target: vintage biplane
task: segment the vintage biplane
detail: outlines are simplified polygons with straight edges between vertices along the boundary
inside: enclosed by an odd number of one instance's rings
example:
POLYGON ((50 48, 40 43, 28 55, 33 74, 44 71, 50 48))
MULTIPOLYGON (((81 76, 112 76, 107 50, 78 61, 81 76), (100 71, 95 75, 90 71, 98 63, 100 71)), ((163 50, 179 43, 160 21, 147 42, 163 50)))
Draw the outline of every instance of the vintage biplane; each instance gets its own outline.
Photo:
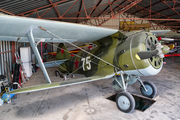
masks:
POLYGON ((134 111, 135 105, 135 101, 131 94, 127 92, 127 86, 136 82, 139 81, 140 85, 140 90, 143 95, 147 97, 153 98, 156 94, 157 90, 154 84, 148 81, 142 82, 139 76, 148 76, 155 75, 160 72, 162 68, 163 62, 162 58, 170 49, 166 46, 160 44, 154 34, 167 32, 169 31, 159 31, 149 32, 145 31, 133 32, 125 34, 122 33, 118 30, 96 27, 82 25, 69 23, 46 20, 29 18, 12 16, 0 15, 0 40, 9 41, 25 42, 29 42, 35 54, 39 64, 48 83, 46 84, 40 85, 19 89, 9 92, 9 94, 14 93, 22 93, 48 89, 72 85, 94 81, 104 79, 113 78, 113 86, 119 89, 121 88, 123 92, 119 92, 116 97, 116 103, 119 109, 120 110, 126 113, 134 111), (44 66, 37 48, 37 44, 41 41, 46 42, 56 42, 61 43, 58 47, 57 60, 61 60, 60 66, 64 68, 59 70, 63 72, 82 74, 86 77, 77 79, 64 81, 60 82, 52 83, 44 66), (83 50, 72 43, 76 41, 77 42, 92 43, 98 45, 90 51, 83 50), (64 43, 68 43, 77 48, 82 50, 74 56, 70 56, 64 43))

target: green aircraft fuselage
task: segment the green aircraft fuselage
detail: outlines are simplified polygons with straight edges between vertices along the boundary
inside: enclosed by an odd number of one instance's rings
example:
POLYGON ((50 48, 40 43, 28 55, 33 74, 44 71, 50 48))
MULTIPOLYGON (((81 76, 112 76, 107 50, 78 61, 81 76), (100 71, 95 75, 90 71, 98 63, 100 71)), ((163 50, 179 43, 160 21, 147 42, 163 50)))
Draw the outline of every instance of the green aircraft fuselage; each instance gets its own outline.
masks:
POLYGON ((83 74, 87 77, 98 75, 102 75, 102 76, 115 74, 116 72, 115 68, 114 67, 110 65, 111 64, 115 66, 129 75, 146 76, 158 74, 157 73, 161 70, 162 66, 162 59, 158 57, 155 56, 148 59, 141 60, 140 61, 136 55, 136 54, 141 51, 151 51, 156 49, 149 45, 158 43, 158 41, 156 37, 149 32, 138 32, 134 34, 128 36, 128 37, 119 32, 116 33, 112 35, 101 39, 93 43, 97 45, 97 47, 93 49, 89 52, 98 57, 106 61, 110 64, 108 64, 99 59, 96 58, 83 51, 81 51, 74 56, 70 56, 70 54, 63 50, 67 50, 63 43, 62 43, 58 46, 62 49, 58 49, 57 52, 56 59, 59 60, 64 59, 68 59, 70 60, 66 62, 60 66, 59 65, 59 70, 63 72, 75 73, 79 74, 83 74))

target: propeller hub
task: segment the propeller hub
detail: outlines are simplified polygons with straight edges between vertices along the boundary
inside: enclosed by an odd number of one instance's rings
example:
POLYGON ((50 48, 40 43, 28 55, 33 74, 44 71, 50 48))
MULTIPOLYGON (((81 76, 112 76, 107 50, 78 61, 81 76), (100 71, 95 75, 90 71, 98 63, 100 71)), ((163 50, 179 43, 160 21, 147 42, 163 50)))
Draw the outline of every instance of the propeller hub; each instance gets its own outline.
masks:
POLYGON ((153 49, 155 50, 149 51, 142 51, 137 53, 136 57, 138 60, 142 59, 146 59, 150 58, 154 56, 159 56, 160 58, 164 58, 164 54, 168 53, 169 51, 169 47, 166 45, 161 45, 161 43, 157 43, 154 45, 152 45, 151 46, 152 49, 152 46, 155 47, 153 49))
POLYGON ((166 45, 163 45, 162 52, 163 54, 167 54, 168 53, 170 48, 166 45))

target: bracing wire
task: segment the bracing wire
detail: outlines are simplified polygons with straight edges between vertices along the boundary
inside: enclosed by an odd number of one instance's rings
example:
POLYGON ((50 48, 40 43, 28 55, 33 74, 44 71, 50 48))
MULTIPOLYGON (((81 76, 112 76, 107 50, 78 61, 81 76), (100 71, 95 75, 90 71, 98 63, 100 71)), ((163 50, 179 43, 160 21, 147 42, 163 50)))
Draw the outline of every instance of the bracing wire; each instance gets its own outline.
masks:
MULTIPOLYGON (((79 49, 83 51, 84 52, 85 52, 90 55, 96 58, 97 59, 98 59, 106 63, 106 64, 111 66, 117 69, 121 69, 108 62, 95 55, 94 55, 91 53, 85 50, 70 42, 66 40, 51 32, 45 29, 40 26, 38 26, 39 28, 54 36, 60 39, 61 39, 66 42, 79 49)), ((52 40, 52 42, 53 42, 53 41, 52 40)))
MULTIPOLYGON (((52 44, 45 42, 48 44, 53 46, 54 47, 58 48, 62 50, 62 48, 58 47, 59 46, 53 45, 52 44)), ((104 67, 104 66, 96 63, 92 61, 93 60, 95 59, 92 59, 91 62, 92 63, 102 67, 104 67)), ((84 58, 76 54, 72 53, 70 54, 74 54, 72 55, 76 56, 80 58, 84 58)), ((63 50, 68 53, 71 53, 67 50, 63 49, 63 50)), ((103 53, 99 54, 98 56, 102 54, 103 53)))

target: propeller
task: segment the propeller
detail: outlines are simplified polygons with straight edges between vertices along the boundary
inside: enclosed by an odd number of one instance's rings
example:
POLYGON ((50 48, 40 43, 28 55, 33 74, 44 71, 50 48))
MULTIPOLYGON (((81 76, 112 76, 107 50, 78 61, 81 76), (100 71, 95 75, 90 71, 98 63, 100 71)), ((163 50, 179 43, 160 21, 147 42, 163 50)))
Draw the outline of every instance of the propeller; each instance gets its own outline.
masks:
POLYGON ((152 51, 143 51, 139 52, 134 56, 139 60, 141 60, 150 58, 154 56, 159 56, 160 58, 164 58, 164 54, 168 53, 169 51, 169 47, 166 45, 161 45, 161 43, 157 43, 156 45, 156 49, 152 51))
POLYGON ((140 60, 147 59, 157 55, 158 51, 159 50, 156 50, 152 51, 145 51, 139 52, 136 54, 136 58, 140 60))

